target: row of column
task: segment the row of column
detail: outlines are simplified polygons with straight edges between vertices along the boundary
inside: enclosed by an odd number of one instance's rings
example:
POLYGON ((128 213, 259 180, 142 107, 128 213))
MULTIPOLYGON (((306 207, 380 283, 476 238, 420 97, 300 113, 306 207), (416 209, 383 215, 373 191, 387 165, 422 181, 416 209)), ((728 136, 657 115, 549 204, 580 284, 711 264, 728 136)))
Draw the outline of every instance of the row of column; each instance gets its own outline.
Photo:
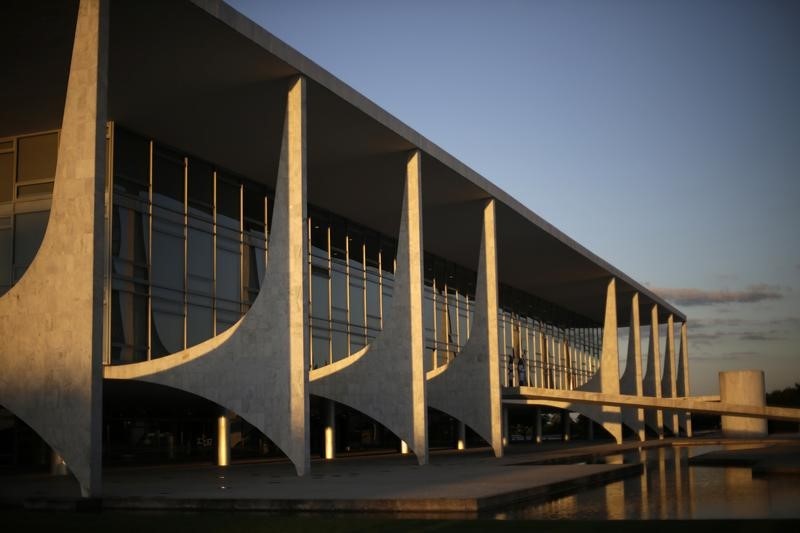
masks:
MULTIPOLYGON (((494 200, 487 200, 484 212, 474 330, 461 355, 449 364, 425 374, 424 365, 421 172, 422 154, 418 149, 409 153, 398 244, 396 281, 391 322, 360 358, 355 356, 314 371, 308 371, 306 215, 307 142, 306 79, 297 75, 289 84, 270 242, 270 258, 261 292, 246 315, 226 332, 177 354, 136 364, 102 367, 103 200, 102 196, 106 86, 107 4, 102 0, 81 0, 62 127, 50 225, 40 252, 24 278, 2 298, 0 329, 4 339, 20 339, 14 316, 34 316, 64 332, 42 336, 41 346, 0 351, 5 368, 0 378, 0 400, 38 431, 65 460, 88 497, 101 495, 100 424, 102 417, 102 379, 140 379, 197 394, 235 412, 273 440, 291 460, 300 476, 309 470, 309 393, 351 405, 379 421, 401 438, 424 465, 428 456, 426 411, 429 404, 470 425, 502 456, 494 200), (53 372, 53 359, 38 360, 57 351, 62 354, 68 342, 63 371, 53 372), (50 396, 33 398, 19 383, 32 387, 41 381, 50 396), (52 384, 51 375, 79 376, 69 382, 52 384), (39 307, 21 315, 16 302, 39 307), (63 398, 81 398, 66 406, 63 398)), ((611 279, 606 306, 606 322, 599 382, 602 392, 620 392, 616 340, 615 281, 611 279)), ((670 394, 677 394, 671 358, 665 384, 670 394)), ((682 332, 683 389, 688 393, 688 370, 685 363, 685 336, 682 332)), ((219 418, 219 434, 227 436, 228 419, 219 418)), ((221 464, 230 461, 226 445, 218 458, 221 464)), ((331 453, 334 427, 329 412, 331 453)), ((608 408, 607 413, 619 417, 619 408, 608 408)), ((659 394, 663 383, 652 378, 659 394)))

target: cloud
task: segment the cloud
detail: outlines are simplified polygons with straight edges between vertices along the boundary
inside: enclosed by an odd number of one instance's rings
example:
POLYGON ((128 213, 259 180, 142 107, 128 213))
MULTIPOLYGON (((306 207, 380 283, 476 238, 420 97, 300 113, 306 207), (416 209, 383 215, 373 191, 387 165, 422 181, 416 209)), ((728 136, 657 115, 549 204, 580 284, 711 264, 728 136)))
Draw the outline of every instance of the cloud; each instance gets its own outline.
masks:
POLYGON ((722 341, 735 339, 740 341, 763 342, 786 340, 786 330, 778 329, 761 330, 723 331, 718 329, 709 331, 701 331, 693 333, 690 330, 689 337, 690 343, 697 344, 708 344, 722 341))
POLYGON ((749 285, 745 290, 708 290, 693 288, 652 288, 658 295, 679 305, 692 306, 697 306, 736 303, 751 303, 769 300, 776 300, 784 297, 780 287, 764 284, 749 285))
POLYGON ((784 337, 778 336, 778 332, 773 330, 768 332, 763 333, 757 332, 747 332, 739 334, 739 339, 743 341, 767 341, 784 340, 784 337))
POLYGON ((761 320, 757 319, 729 318, 698 318, 690 321, 690 328, 694 330, 699 330, 722 327, 738 328, 743 327, 753 328, 754 327, 786 327, 792 329, 800 329, 800 317, 792 316, 782 318, 761 320))
POLYGON ((734 352, 728 352, 717 354, 708 354, 692 356, 691 359, 694 361, 710 361, 731 360, 746 360, 758 357, 763 357, 762 353, 751 351, 738 351, 734 352))

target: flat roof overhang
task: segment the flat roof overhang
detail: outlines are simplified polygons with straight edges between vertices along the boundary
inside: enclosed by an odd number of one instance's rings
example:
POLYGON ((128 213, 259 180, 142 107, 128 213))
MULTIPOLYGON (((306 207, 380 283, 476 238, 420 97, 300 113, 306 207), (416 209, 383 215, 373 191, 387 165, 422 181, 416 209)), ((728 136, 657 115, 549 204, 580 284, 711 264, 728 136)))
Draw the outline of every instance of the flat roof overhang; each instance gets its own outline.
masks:
MULTIPOLYGON (((397 235, 407 152, 417 147, 423 151, 423 203, 424 243, 426 251, 476 270, 484 200, 495 197, 497 204, 498 269, 500 281, 572 311, 598 326, 603 322, 605 287, 611 275, 617 279, 618 325, 628 326, 632 293, 639 292, 641 324, 649 324, 649 307, 658 303, 662 324, 671 312, 677 321, 685 321, 685 315, 653 292, 580 245, 473 170, 223 2, 212 0, 165 2, 150 0, 135 2, 111 2, 108 101, 109 119, 273 187, 278 160, 287 85, 289 78, 300 73, 308 78, 308 202, 385 233, 397 235)), ((63 107, 66 73, 74 28, 75 2, 59 3, 64 19, 57 25, 51 16, 39 31, 50 43, 50 72, 48 95, 38 99, 52 102, 48 120, 63 107)), ((28 49, 20 47, 18 61, 44 62, 33 35, 27 35, 28 49)), ((25 99, 26 82, 0 89, 1 97, 25 99)), ((13 134, 32 122, 21 114, 1 128, 13 134)), ((52 11, 59 2, 44 4, 52 11)))

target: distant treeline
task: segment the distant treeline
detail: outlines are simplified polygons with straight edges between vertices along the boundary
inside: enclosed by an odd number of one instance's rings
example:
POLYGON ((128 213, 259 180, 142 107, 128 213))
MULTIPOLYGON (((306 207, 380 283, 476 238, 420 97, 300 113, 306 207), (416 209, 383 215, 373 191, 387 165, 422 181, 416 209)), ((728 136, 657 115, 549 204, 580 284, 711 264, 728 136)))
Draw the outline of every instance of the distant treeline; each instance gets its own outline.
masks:
POLYGON ((792 407, 800 407, 800 383, 795 383, 794 387, 788 387, 782 390, 776 390, 766 394, 766 402, 769 406, 792 407))
MULTIPOLYGON (((800 383, 795 383, 794 387, 788 387, 782 390, 776 390, 766 394, 766 402, 768 406, 785 407, 800 407, 800 383)), ((798 424, 794 422, 776 421, 768 421, 769 433, 776 432, 798 432, 798 424)))

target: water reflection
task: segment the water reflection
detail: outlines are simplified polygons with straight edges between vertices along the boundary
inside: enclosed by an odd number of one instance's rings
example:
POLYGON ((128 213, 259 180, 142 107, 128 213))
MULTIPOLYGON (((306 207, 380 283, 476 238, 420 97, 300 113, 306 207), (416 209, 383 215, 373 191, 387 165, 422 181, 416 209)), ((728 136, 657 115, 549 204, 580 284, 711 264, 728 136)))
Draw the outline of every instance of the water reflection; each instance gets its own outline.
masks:
POLYGON ((722 448, 707 446, 694 446, 631 451, 603 458, 602 462, 615 464, 642 462, 645 466, 642 476, 626 479, 550 501, 504 510, 504 517, 522 519, 656 519, 766 518, 800 518, 800 485, 794 476, 752 477, 750 467, 714 467, 688 466, 688 458, 722 448))

